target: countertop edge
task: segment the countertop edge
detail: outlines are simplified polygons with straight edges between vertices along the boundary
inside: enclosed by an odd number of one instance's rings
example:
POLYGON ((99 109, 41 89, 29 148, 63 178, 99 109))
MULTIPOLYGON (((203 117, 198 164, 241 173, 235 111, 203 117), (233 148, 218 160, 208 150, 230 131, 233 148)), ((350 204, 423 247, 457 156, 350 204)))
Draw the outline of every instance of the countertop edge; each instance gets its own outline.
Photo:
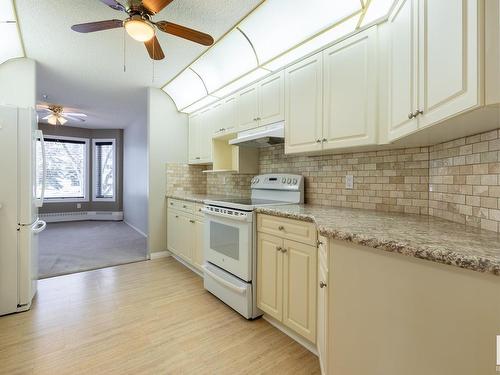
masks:
POLYGON ((461 254, 449 249, 435 249, 424 246, 416 246, 406 243, 382 238, 368 237, 354 233, 344 231, 340 231, 330 227, 319 225, 313 215, 287 212, 282 211, 278 208, 270 208, 260 207, 256 209, 256 213, 266 214, 274 216, 314 223, 316 226, 320 235, 330 238, 345 241, 359 245, 416 258, 433 262, 457 267, 481 273, 489 273, 500 277, 500 265, 494 264, 489 260, 479 256, 472 256, 461 254))

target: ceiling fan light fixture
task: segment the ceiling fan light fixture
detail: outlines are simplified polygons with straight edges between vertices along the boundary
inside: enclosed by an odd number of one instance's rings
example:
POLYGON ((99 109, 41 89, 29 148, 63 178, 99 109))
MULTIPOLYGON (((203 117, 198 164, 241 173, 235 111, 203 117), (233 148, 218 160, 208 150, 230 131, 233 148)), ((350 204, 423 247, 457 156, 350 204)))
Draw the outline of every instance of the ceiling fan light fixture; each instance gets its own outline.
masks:
POLYGON ((47 120, 48 123, 52 125, 57 125, 57 116, 53 115, 51 115, 47 120))
POLYGON ((155 30, 152 24, 146 20, 142 19, 139 15, 139 17, 133 17, 125 21, 124 22, 124 26, 128 34, 134 39, 140 42, 145 42, 151 40, 155 35, 155 30))
POLYGON ((59 121, 60 125, 64 125, 67 121, 64 117, 60 116, 59 116, 57 120, 59 121))

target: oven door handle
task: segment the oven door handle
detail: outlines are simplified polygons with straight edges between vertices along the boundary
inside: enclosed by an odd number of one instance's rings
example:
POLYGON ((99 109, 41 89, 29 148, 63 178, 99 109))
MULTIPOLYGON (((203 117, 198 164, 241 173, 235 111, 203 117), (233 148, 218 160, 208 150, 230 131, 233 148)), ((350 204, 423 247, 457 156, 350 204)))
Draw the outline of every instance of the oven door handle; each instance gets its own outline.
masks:
POLYGON ((223 214, 212 211, 205 208, 202 208, 201 211, 206 214, 209 215, 219 217, 221 217, 234 220, 243 221, 250 221, 247 216, 235 216, 223 214))
POLYGON ((237 287, 226 280, 225 280, 211 271, 206 268, 208 267, 203 267, 205 273, 219 283, 228 288, 236 292, 236 293, 243 294, 246 292, 246 288, 237 287))

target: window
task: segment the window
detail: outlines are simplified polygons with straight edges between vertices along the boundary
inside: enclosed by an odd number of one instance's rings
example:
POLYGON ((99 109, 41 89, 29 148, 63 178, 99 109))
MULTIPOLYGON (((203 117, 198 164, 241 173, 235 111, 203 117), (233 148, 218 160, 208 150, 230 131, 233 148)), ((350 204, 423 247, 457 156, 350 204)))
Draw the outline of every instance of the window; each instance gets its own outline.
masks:
MULTIPOLYGON (((53 137, 47 136, 45 140, 47 169, 46 174, 46 180, 45 197, 48 202, 65 202, 88 201, 87 189, 88 185, 88 140, 84 139, 67 137, 53 137)), ((41 181, 37 182, 41 185, 41 181)), ((43 178, 40 175, 39 179, 43 178)))
POLYGON ((115 139, 93 139, 93 201, 115 201, 116 187, 116 160, 115 139))

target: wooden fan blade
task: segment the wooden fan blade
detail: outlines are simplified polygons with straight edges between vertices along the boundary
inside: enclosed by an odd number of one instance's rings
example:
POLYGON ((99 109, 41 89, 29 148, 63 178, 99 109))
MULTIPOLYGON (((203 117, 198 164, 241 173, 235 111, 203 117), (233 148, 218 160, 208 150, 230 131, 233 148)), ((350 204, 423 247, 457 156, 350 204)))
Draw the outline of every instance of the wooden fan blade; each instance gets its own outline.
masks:
POLYGON ((63 117, 76 121, 85 122, 85 119, 80 117, 76 117, 71 115, 65 114, 63 114, 63 117))
POLYGON ((121 4, 118 2, 114 0, 100 0, 101 2, 105 4, 111 8, 115 10, 122 11, 126 11, 125 7, 121 4))
POLYGON ((74 25, 70 28, 74 31, 82 33, 86 33, 99 31, 117 28, 123 27, 123 21, 121 20, 114 19, 112 20, 100 21, 80 24, 74 25))
POLYGON ((144 43, 149 54, 152 59, 157 60, 162 60, 165 56, 162 49, 156 36, 153 37, 153 38, 148 41, 144 42, 144 43))
POLYGON ((164 32, 198 43, 206 46, 210 46, 214 43, 214 39, 209 35, 187 27, 173 23, 165 21, 160 21, 156 23, 158 28, 164 32))
POLYGON ((143 0, 142 3, 145 8, 151 12, 155 14, 159 12, 173 1, 174 0, 143 0))

